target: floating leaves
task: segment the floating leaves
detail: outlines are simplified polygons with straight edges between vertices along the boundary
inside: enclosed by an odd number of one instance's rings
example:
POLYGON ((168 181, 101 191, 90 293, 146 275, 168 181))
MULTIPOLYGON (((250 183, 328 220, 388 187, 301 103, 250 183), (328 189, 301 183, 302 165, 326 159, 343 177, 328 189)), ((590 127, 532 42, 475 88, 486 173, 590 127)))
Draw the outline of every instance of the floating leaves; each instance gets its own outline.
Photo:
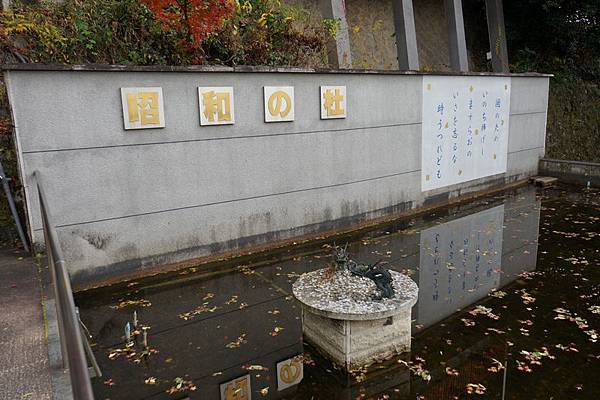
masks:
POLYGON ((221 308, 217 306, 209 307, 209 302, 206 302, 201 305, 196 307, 196 308, 189 312, 179 314, 179 318, 180 318, 187 321, 188 320, 192 319, 193 317, 203 313, 212 313, 221 308))
POLYGON ((477 383, 478 384, 468 383, 466 386, 466 392, 469 394, 485 394, 486 388, 484 385, 477 383))
POLYGON ((157 381, 157 379, 156 378, 151 376, 145 379, 144 382, 147 385, 156 385, 157 381))
POLYGON ((555 347, 561 350, 568 352, 578 352, 580 351, 576 348, 575 348, 573 343, 570 344, 566 346, 565 346, 561 344, 556 344, 555 347))
POLYGON ((166 390, 167 393, 172 394, 184 392, 189 391, 193 391, 197 390, 197 388, 193 383, 191 380, 186 380, 180 377, 176 377, 174 380, 174 385, 170 387, 170 388, 166 390))
POLYGON ((472 310, 468 312, 470 314, 475 316, 476 315, 484 315, 494 320, 498 320, 500 317, 492 312, 492 309, 481 305, 478 305, 472 310))
POLYGON ((142 360, 159 353, 157 349, 150 347, 144 349, 138 352, 134 347, 132 341, 130 345, 126 346, 125 348, 121 348, 113 349, 109 352, 108 357, 110 360, 114 360, 122 356, 124 356, 127 360, 132 362, 136 364, 140 363, 142 360))
POLYGON ((516 293, 520 293, 521 297, 522 300, 525 305, 528 305, 533 303, 537 300, 527 292, 526 289, 519 289, 521 290, 517 290, 516 293))
POLYGON ((244 369, 248 371, 267 371, 270 369, 261 365, 245 365, 241 368, 244 369))
POLYGON ((541 359, 545 357, 550 359, 554 359, 555 357, 551 355, 546 347, 542 347, 542 351, 534 351, 530 352, 525 350, 521 350, 520 353, 526 360, 525 362, 516 360, 517 364, 517 369, 521 371, 531 373, 533 365, 542 365, 541 359))
POLYGON ((428 370, 424 368, 425 360, 419 357, 415 357, 415 362, 407 362, 403 360, 398 360, 397 362, 405 366, 416 376, 418 376, 425 381, 428 382, 431 380, 431 376, 428 370))
POLYGON ((226 347, 231 349, 240 347, 242 344, 247 343, 246 336, 245 332, 244 334, 240 335, 236 340, 229 343, 224 347, 226 347))
POLYGON ((498 298, 502 298, 506 296, 507 294, 506 292, 498 290, 497 290, 490 293, 489 296, 498 298))
POLYGON ((464 318, 460 320, 466 325, 464 326, 475 326, 475 321, 474 321, 470 319, 466 319, 464 318))
POLYGON ((595 343, 598 339, 598 332, 594 329, 586 329, 590 327, 589 326, 587 320, 581 317, 577 316, 577 314, 573 313, 563 308, 557 308, 553 310, 558 314, 553 318, 556 320, 567 320, 576 324, 578 328, 582 330, 585 334, 589 336, 589 340, 595 343))
POLYGON ((256 272, 247 265, 241 265, 237 267, 238 271, 239 271, 246 275, 251 275, 255 273, 256 272))
POLYGON ((115 305, 111 305, 110 308, 115 309, 121 309, 130 306, 134 306, 149 307, 152 305, 150 301, 143 299, 139 299, 137 300, 124 300, 115 305))
POLYGON ((285 328, 279 327, 281 326, 277 326, 273 328, 273 329, 269 334, 274 337, 275 336, 279 335, 279 333, 285 328))
POLYGON ((487 371, 494 373, 496 373, 505 368, 503 364, 499 361, 496 359, 492 358, 492 360, 493 364, 489 367, 488 366, 487 371))

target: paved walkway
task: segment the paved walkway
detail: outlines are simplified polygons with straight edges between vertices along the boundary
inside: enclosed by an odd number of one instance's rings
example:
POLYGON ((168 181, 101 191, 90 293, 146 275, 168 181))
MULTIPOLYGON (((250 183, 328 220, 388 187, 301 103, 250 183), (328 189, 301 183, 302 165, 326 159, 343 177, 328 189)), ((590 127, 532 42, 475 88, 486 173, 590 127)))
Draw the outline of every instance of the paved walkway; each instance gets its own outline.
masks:
POLYGON ((25 253, 13 249, 1 248, 0 253, 0 399, 21 400, 50 400, 52 391, 50 370, 42 309, 42 295, 38 271, 31 257, 25 253))

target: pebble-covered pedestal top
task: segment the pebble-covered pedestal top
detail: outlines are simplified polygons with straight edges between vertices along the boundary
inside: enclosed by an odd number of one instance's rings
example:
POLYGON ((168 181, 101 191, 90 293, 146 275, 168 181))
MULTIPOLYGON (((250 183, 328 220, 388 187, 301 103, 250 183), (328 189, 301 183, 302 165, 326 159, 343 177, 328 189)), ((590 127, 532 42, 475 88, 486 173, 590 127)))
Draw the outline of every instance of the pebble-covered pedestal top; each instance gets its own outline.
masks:
POLYGON ((353 320, 367 320, 383 318, 397 314, 400 309, 413 306, 416 302, 418 294, 418 288, 415 282, 409 277, 393 270, 389 271, 393 279, 392 285, 395 291, 395 297, 389 299, 373 300, 373 296, 378 293, 375 283, 370 279, 353 275, 350 271, 346 270, 332 272, 331 268, 326 268, 302 274, 293 285, 293 294, 305 307, 309 307, 313 313, 334 319, 353 320))

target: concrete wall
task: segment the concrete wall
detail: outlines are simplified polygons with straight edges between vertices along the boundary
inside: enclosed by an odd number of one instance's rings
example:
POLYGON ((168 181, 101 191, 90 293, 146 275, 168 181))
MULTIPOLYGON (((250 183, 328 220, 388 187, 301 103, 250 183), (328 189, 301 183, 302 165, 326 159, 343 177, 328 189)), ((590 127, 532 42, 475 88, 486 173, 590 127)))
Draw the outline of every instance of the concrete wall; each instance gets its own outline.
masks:
POLYGON ((29 70, 25 66, 5 73, 14 120, 22 176, 26 191, 29 228, 36 243, 42 241, 40 214, 32 172, 40 170, 68 265, 75 282, 90 281, 157 264, 174 262, 339 227, 401 210, 433 204, 461 194, 496 186, 535 174, 544 151, 548 77, 512 75, 508 168, 507 173, 422 193, 420 183, 422 75, 409 74, 274 72, 212 72, 191 68, 168 72, 153 69, 130 71, 107 68, 100 70, 29 70), (119 87, 161 86, 164 92, 166 129, 124 131, 119 87), (199 126, 197 86, 233 86, 235 91, 235 126, 199 126), (264 124, 262 86, 295 86, 295 122, 264 124), (347 85, 347 119, 319 120, 319 85, 347 85))

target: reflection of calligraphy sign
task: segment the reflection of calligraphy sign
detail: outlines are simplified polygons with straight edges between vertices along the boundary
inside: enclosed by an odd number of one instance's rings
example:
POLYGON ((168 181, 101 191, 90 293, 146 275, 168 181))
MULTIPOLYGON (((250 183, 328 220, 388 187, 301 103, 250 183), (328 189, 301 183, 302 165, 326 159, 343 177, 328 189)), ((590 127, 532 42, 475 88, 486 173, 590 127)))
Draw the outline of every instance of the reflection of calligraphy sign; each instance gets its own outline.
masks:
POLYGON ((275 122, 294 121, 294 87, 264 87, 265 117, 265 122, 275 122))
POLYGON ((303 378, 303 363, 299 356, 297 356, 277 363, 278 391, 284 390, 301 382, 303 378))
POLYGON ((124 123, 125 130, 136 129, 158 128, 165 126, 164 117, 162 88, 158 87, 140 88, 121 88, 121 93, 124 123))
POLYGON ((198 87, 199 96, 200 116, 200 125, 211 125, 234 124, 234 96, 232 87, 198 87))
POLYGON ((250 375, 245 375, 220 385, 220 392, 221 400, 251 400, 250 383, 250 375))
POLYGON ((321 86, 320 90, 321 94, 321 119, 346 118, 346 86, 321 86))

